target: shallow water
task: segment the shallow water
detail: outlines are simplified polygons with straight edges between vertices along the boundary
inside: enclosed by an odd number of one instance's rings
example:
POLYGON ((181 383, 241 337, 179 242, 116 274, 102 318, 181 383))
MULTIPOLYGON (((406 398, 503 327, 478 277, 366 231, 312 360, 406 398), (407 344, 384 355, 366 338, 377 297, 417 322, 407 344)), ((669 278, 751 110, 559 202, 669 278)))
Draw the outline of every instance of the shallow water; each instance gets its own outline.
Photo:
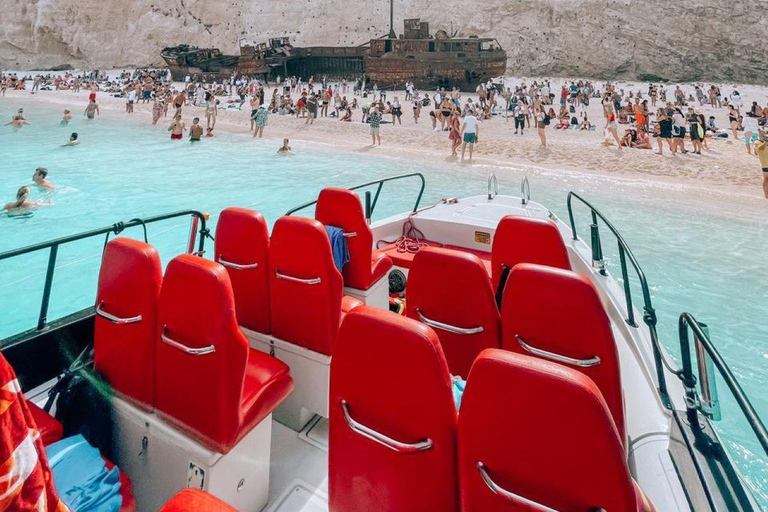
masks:
MULTIPOLYGON (((486 193, 487 174, 493 170, 499 177, 501 193, 518 194, 521 177, 529 176, 533 197, 567 220, 566 194, 576 191, 599 208, 623 234, 644 269, 652 289, 662 342, 677 355, 677 315, 686 310, 709 325, 712 337, 762 416, 768 416, 768 395, 760 392, 768 385, 768 324, 764 320, 768 295, 768 270, 762 259, 768 254, 768 206, 753 198, 707 193, 686 186, 656 185, 640 181, 583 175, 572 172, 484 165, 464 166, 441 158, 426 164, 383 157, 388 149, 337 152, 330 147, 293 142, 294 155, 276 155, 279 142, 222 133, 196 144, 169 140, 165 125, 152 127, 110 112, 91 123, 78 116, 70 127, 59 127, 60 112, 49 107, 24 105, 31 125, 15 133, 8 127, 0 128, 0 204, 11 200, 20 185, 29 184, 35 167, 46 166, 59 189, 48 196, 33 189, 33 199, 53 199, 54 206, 37 209, 30 218, 0 218, 0 251, 140 217, 187 208, 211 212, 214 229, 217 212, 228 206, 247 206, 263 212, 270 223, 293 206, 315 199, 320 188, 331 185, 347 186, 396 174, 423 172, 428 180, 423 206, 443 197, 486 193), (76 130, 83 143, 78 147, 59 147, 76 130)), ((43 253, 0 263, 0 338, 35 326, 48 256, 43 253)), ((60 248, 49 317, 56 318, 94 303, 96 274, 104 239, 100 238, 60 248)), ((768 504, 768 466, 744 419, 738 414, 723 383, 719 381, 725 419, 717 424, 763 504, 768 504)), ((165 262, 185 247, 189 221, 174 220, 149 226, 150 241, 158 247, 165 262)), ((417 192, 416 181, 386 184, 374 217, 379 218, 411 208, 417 192)), ((0 120, 9 119, 18 105, 0 101, 0 120)), ((615 262, 614 244, 603 229, 605 254, 615 262)), ((580 235, 588 237, 586 210, 578 210, 580 235)), ((141 237, 137 228, 126 235, 141 237)))

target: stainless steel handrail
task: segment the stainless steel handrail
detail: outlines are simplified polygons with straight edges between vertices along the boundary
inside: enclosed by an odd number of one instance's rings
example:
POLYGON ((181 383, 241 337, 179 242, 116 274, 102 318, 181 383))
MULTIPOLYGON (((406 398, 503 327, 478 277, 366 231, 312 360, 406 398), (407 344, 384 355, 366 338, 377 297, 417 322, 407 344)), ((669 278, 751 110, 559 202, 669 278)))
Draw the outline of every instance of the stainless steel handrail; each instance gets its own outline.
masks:
POLYGON ((521 182, 521 200, 523 205, 527 205, 530 200, 530 184, 526 175, 521 182))
POLYGON ((321 278, 319 277, 307 279, 298 278, 296 277, 280 273, 276 268, 275 272, 276 278, 294 282, 310 285, 315 285, 321 283, 321 278))
POLYGON ((136 323, 142 321, 142 315, 137 315, 132 317, 128 317, 124 318, 118 317, 107 312, 102 309, 104 302, 102 301, 97 305, 96 310, 96 314, 112 322, 113 323, 122 325, 136 323))
POLYGON ((498 194, 499 189, 498 185, 498 181, 496 176, 493 172, 489 174, 488 183, 488 200, 493 200, 498 194))
POLYGON ((225 260, 221 257, 219 257, 218 262, 223 266, 237 270, 241 270, 252 269, 256 268, 260 265, 258 263, 246 264, 239 264, 235 263, 225 260))
POLYGON ((483 332, 484 328, 480 326, 469 328, 463 328, 430 319, 423 314, 420 309, 415 309, 421 321, 428 326, 456 334, 467 335, 477 334, 483 332))
POLYGON ((598 365, 601 363, 601 359, 597 356, 587 359, 579 359, 573 358, 534 347, 526 343, 518 334, 514 336, 522 348, 528 352, 537 356, 560 363, 579 367, 586 368, 598 365))
POLYGON ((428 438, 417 443, 405 443, 395 440, 360 423, 353 419, 349 413, 348 407, 345 400, 341 400, 341 405, 346 423, 351 430, 379 444, 399 453, 413 454, 433 448, 433 444, 432 440, 428 438))
POLYGON ((488 488, 496 495, 518 505, 524 505, 534 510, 541 512, 561 512, 557 510, 524 497, 509 491, 495 483, 488 473, 485 466, 482 462, 478 462, 476 467, 480 473, 481 477, 488 488))
POLYGON ((211 345, 203 347, 190 347, 174 340, 166 336, 167 327, 163 325, 163 329, 161 333, 161 340, 165 343, 190 355, 198 356, 210 354, 215 352, 215 347, 211 345))

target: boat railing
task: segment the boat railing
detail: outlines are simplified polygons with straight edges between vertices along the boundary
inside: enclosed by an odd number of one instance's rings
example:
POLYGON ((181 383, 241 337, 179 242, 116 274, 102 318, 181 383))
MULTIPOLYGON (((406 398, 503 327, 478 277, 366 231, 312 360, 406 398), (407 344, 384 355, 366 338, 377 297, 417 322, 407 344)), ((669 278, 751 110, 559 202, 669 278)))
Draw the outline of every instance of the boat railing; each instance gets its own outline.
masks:
POLYGON ((591 213, 590 236, 593 265, 601 275, 607 275, 603 257, 602 243, 598 221, 602 222, 615 237, 617 244, 626 305, 626 323, 633 328, 637 328, 638 324, 636 320, 631 286, 629 278, 629 271, 630 265, 639 281, 642 295, 643 321, 648 327, 651 340, 659 393, 666 407, 671 408, 672 406, 667 387, 664 366, 675 375, 680 376, 681 372, 666 360, 661 348, 656 327, 657 317, 653 304, 649 286, 645 274, 631 250, 621 234, 603 214, 587 201, 574 192, 569 192, 567 199, 567 205, 571 229, 574 240, 579 240, 573 209, 573 201, 575 200, 587 207, 591 213))
POLYGON ((714 369, 718 372, 722 381, 726 384, 764 451, 768 456, 768 431, 732 372, 714 345, 710 338, 706 324, 699 322, 689 313, 681 313, 678 324, 682 364, 681 377, 685 391, 687 418, 692 430, 703 446, 713 443, 701 426, 700 415, 715 420, 720 420, 719 400, 717 394, 714 369), (696 372, 695 374, 691 353, 693 348, 696 356, 696 372), (693 333, 693 347, 691 347, 690 333, 693 333), (698 381, 700 390, 695 389, 698 381))
MULTIPOLYGON (((354 191, 376 186, 375 194, 372 195, 371 191, 365 191, 364 197, 365 213, 365 218, 370 223, 384 184, 393 181, 411 178, 418 178, 420 181, 420 188, 413 207, 412 212, 416 212, 421 202, 426 185, 425 177, 419 172, 388 177, 348 188, 354 191)), ((317 204, 317 200, 302 204, 290 210, 285 214, 288 216, 317 204)))
POLYGON ((205 238, 210 238, 210 234, 206 226, 207 215, 193 210, 185 210, 166 214, 149 217, 142 219, 136 218, 126 222, 119 222, 106 227, 96 229, 0 253, 0 261, 5 260, 40 251, 48 250, 49 254, 42 297, 36 330, 41 332, 48 326, 48 312, 58 253, 61 246, 82 240, 105 235, 104 247, 112 234, 116 235, 129 228, 141 226, 143 228, 144 240, 148 242, 147 225, 174 218, 192 216, 192 227, 188 247, 188 252, 195 252, 195 243, 197 238, 197 253, 202 254, 204 250, 205 238))

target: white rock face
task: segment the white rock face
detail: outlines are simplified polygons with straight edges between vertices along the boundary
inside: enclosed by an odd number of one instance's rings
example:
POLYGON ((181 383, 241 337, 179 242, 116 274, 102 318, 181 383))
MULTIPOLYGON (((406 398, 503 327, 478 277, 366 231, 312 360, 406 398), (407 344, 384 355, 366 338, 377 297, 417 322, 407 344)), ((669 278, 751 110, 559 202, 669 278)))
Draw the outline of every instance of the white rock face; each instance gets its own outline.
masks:
MULTIPOLYGON (((454 28, 460 34, 496 37, 509 54, 509 73, 519 75, 552 75, 683 80, 710 79, 768 83, 768 64, 764 57, 768 48, 768 1, 672 0, 395 0, 395 23, 398 34, 402 32, 402 18, 419 17, 429 22, 431 30, 454 28)), ((105 68, 160 65, 159 51, 164 47, 184 43, 217 47, 226 53, 237 53, 240 38, 262 42, 269 37, 288 35, 296 45, 358 45, 388 32, 389 2, 385 0, 0 0, 0 67, 20 69, 67 67, 105 68)))

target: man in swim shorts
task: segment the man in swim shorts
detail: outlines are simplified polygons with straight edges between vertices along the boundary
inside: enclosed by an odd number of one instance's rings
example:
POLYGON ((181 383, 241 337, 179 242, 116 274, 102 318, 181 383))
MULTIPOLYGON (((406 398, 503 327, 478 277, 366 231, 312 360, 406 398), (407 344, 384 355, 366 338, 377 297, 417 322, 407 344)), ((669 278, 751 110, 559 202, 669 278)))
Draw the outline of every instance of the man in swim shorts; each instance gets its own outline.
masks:
POLYGON ((41 188, 48 189, 54 189, 56 188, 54 184, 47 180, 48 171, 47 168, 42 167, 38 167, 35 171, 32 178, 35 185, 41 188))
POLYGON ((203 127, 199 123, 199 118, 193 118, 193 122, 189 130, 189 137, 191 142, 196 142, 200 141, 203 134, 203 127))
POLYGON ((461 161, 464 160, 467 145, 469 145, 469 159, 471 162, 473 152, 474 144, 477 143, 479 130, 478 121, 475 115, 475 109, 470 109, 464 119, 461 131, 463 137, 461 161))
POLYGON ((170 138, 173 140, 183 140, 183 133, 186 129, 185 124, 181 119, 181 115, 177 114, 168 129, 171 133, 170 138))
POLYGON ((367 120, 370 126, 370 131, 372 139, 372 146, 381 145, 380 129, 380 125, 382 118, 378 105, 374 105, 371 109, 367 120))

